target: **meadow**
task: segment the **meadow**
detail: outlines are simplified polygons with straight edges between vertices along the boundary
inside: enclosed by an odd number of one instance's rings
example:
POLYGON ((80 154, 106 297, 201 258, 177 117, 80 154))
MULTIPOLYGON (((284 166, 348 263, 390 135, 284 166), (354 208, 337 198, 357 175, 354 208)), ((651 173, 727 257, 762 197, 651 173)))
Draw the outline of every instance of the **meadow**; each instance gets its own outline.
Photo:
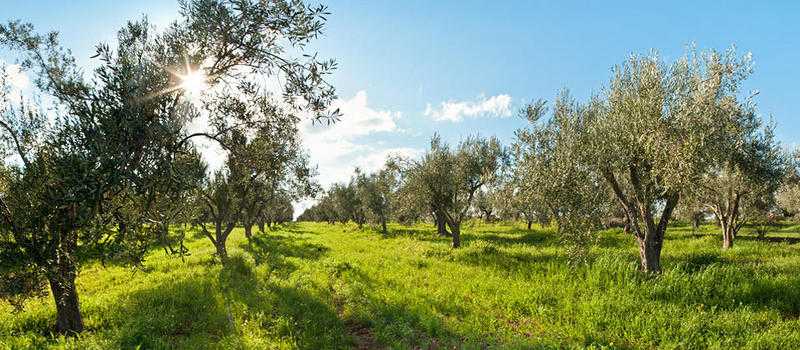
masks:
POLYGON ((353 224, 292 223, 258 235, 249 245, 239 228, 229 240, 230 261, 224 266, 212 260, 213 245, 198 233, 187 240, 191 255, 183 259, 166 255, 162 249, 151 250, 141 271, 84 259, 77 283, 87 331, 72 339, 50 334, 56 311, 50 295, 28 301, 23 312, 15 312, 10 304, 0 303, 0 348, 133 349, 183 348, 368 349, 379 348, 418 349, 551 348, 741 348, 758 349, 795 348, 800 342, 800 245, 794 243, 798 226, 783 226, 763 241, 745 229, 734 248, 722 252, 716 226, 705 226, 698 235, 683 225, 669 228, 663 254, 664 272, 657 276, 637 272, 638 258, 633 238, 615 229, 602 232, 587 264, 576 266, 568 264, 566 253, 552 229, 536 227, 528 232, 522 223, 492 224, 470 222, 464 226, 464 247, 452 250, 449 239, 436 237, 433 225, 403 226, 391 225, 387 238, 370 229, 359 229, 353 224))

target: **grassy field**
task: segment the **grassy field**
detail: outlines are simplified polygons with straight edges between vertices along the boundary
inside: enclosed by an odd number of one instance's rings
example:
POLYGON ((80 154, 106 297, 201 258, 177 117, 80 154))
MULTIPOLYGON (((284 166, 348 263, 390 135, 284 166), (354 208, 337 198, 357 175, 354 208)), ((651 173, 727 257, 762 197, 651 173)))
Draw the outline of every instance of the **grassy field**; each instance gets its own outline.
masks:
MULTIPOLYGON (((52 338, 48 333, 55 314, 51 298, 30 300, 23 313, 13 313, 9 305, 0 303, 0 348, 61 348, 87 349, 134 348, 291 348, 314 349, 343 348, 584 348, 796 348, 800 341, 800 244, 756 240, 749 236, 740 237, 733 249, 723 253, 714 227, 704 227, 705 234, 696 236, 679 227, 670 229, 663 254, 665 270, 661 276, 649 277, 636 272, 637 257, 632 238, 612 230, 602 234, 589 266, 568 267, 564 251, 551 230, 526 231, 522 225, 466 225, 464 248, 452 251, 447 240, 435 237, 431 226, 395 227, 387 239, 370 230, 357 230, 355 226, 301 223, 263 234, 249 247, 240 230, 228 242, 232 257, 227 267, 211 262, 212 246, 205 238, 195 237, 188 242, 192 255, 183 261, 155 250, 148 256, 145 272, 91 262, 83 264, 78 284, 87 331, 76 339, 52 338)), ((792 237, 796 227, 787 227, 772 236, 792 237)))

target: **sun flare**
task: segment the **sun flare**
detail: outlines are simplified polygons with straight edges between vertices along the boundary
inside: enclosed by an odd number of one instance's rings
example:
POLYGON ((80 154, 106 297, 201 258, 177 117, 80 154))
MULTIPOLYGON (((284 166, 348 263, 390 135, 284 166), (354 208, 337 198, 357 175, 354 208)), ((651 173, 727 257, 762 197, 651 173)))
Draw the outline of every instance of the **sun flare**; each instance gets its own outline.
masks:
POLYGON ((199 70, 194 71, 188 70, 187 74, 180 76, 181 82, 180 87, 188 94, 190 98, 194 99, 200 96, 208 87, 207 78, 203 71, 199 70))

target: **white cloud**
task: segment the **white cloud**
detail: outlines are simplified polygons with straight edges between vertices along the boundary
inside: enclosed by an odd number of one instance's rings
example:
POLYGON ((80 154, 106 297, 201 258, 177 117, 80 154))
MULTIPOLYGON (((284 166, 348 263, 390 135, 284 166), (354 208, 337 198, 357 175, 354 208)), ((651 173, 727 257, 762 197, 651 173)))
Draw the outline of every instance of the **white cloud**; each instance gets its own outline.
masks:
POLYGON ((482 95, 473 101, 450 101, 442 102, 439 107, 433 108, 431 104, 427 104, 424 115, 430 117, 436 121, 444 121, 459 122, 465 117, 475 117, 484 115, 488 115, 498 117, 506 117, 511 116, 511 96, 506 94, 499 94, 501 95, 492 96, 488 98, 482 95))
POLYGON ((369 106, 367 92, 362 90, 357 92, 351 99, 340 99, 331 104, 331 109, 339 109, 342 115, 339 121, 330 125, 314 124, 310 121, 306 121, 301 130, 304 146, 309 150, 312 163, 318 164, 320 173, 318 180, 326 187, 335 182, 346 180, 356 166, 364 166, 363 162, 357 162, 358 158, 362 155, 375 153, 376 149, 375 145, 358 142, 360 138, 377 133, 396 132, 400 131, 395 122, 403 116, 400 112, 375 109, 369 106))
POLYGON ((388 132, 397 131, 397 127, 395 121, 402 117, 402 113, 386 110, 376 110, 368 106, 368 99, 366 91, 362 90, 356 93, 352 98, 344 100, 340 99, 332 103, 330 110, 339 109, 343 116, 340 121, 331 125, 314 125, 308 124, 304 131, 311 135, 324 135, 324 138, 331 139, 351 139, 355 137, 363 136, 379 132, 388 132))
POLYGON ((351 99, 340 99, 332 103, 331 109, 338 108, 342 115, 340 121, 330 125, 313 124, 309 121, 305 122, 301 131, 304 145, 309 151, 312 163, 319 166, 319 174, 318 179, 325 188, 335 182, 347 180, 355 167, 360 167, 366 170, 375 170, 383 164, 383 159, 379 160, 375 157, 385 157, 388 148, 383 148, 373 142, 367 143, 359 139, 376 133, 399 132, 396 121, 402 117, 402 113, 396 111, 375 109, 369 105, 367 92, 362 90, 357 92, 351 99))
MULTIPOLYGON (((330 125, 314 125, 309 121, 305 122, 301 130, 304 146, 309 152, 311 164, 317 164, 319 174, 316 178, 324 188, 329 188, 333 183, 348 181, 357 166, 366 172, 372 172, 379 169, 390 155, 398 155, 408 157, 415 157, 421 154, 422 150, 406 147, 391 147, 375 140, 375 134, 402 132, 395 122, 403 117, 401 112, 375 108, 369 105, 367 92, 362 90, 349 99, 339 99, 332 104, 332 109, 339 108, 342 115, 340 121, 330 125)), ((313 199, 295 203, 295 215, 299 215, 304 210, 314 204, 313 199)))

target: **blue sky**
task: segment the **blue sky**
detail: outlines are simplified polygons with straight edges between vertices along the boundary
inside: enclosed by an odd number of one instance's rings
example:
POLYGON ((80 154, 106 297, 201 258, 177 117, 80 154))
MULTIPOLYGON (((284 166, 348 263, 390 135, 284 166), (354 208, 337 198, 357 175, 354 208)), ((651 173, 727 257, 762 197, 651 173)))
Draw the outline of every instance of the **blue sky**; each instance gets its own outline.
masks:
MULTIPOLYGON (((346 179, 355 165, 371 169, 380 165, 385 154, 396 152, 412 156, 425 148, 431 135, 437 131, 452 143, 467 134, 497 135, 509 143, 515 129, 525 124, 516 115, 522 104, 537 98, 552 99, 560 89, 567 88, 580 99, 599 91, 610 76, 610 68, 631 53, 645 53, 654 48, 669 60, 681 55, 688 44, 694 42, 698 47, 724 49, 735 43, 740 53, 753 52, 756 70, 745 89, 759 89, 758 103, 762 114, 776 118, 778 138, 791 147, 800 144, 800 119, 795 114, 800 92, 796 82, 800 81, 800 1, 661 2, 537 1, 327 1, 331 14, 325 36, 313 45, 321 55, 338 59, 340 66, 333 79, 346 114, 342 123, 327 129, 304 127, 304 134, 313 159, 319 163, 322 183, 346 179)), ((177 16, 177 2, 170 0, 109 1, 88 0, 4 0, 0 20, 19 18, 33 22, 42 30, 59 30, 81 64, 88 64, 95 42, 112 40, 116 29, 127 20, 146 14, 155 23, 162 26, 177 16)))

